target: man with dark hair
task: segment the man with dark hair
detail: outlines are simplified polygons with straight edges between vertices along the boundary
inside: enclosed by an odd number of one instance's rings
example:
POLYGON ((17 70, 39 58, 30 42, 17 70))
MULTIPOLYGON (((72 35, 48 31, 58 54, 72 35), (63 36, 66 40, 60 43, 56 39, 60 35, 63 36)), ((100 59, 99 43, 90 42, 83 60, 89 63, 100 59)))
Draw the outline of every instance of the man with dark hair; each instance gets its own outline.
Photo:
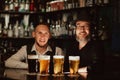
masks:
MULTIPOLYGON (((99 72, 103 70, 104 56, 104 48, 101 42, 102 41, 92 40, 91 36, 90 38, 91 30, 90 32, 91 24, 91 23, 89 19, 83 18, 78 18, 80 19, 76 20, 75 25, 76 26, 75 31, 75 39, 72 43, 71 41, 71 44, 67 50, 66 53, 65 64, 69 63, 68 60, 68 56, 80 56, 80 61, 79 68, 78 72, 84 71, 85 72, 90 71, 99 72)), ((64 64, 65 68, 65 72, 67 70, 69 66, 65 65, 64 64)))

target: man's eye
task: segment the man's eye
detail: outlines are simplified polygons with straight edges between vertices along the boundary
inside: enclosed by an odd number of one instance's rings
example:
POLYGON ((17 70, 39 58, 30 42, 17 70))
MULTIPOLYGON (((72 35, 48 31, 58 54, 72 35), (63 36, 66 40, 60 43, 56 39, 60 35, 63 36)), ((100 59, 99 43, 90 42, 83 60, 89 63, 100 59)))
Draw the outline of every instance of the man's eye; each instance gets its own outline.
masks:
POLYGON ((45 33, 47 35, 50 33, 45 33))
POLYGON ((37 32, 39 34, 43 34, 41 32, 37 32))

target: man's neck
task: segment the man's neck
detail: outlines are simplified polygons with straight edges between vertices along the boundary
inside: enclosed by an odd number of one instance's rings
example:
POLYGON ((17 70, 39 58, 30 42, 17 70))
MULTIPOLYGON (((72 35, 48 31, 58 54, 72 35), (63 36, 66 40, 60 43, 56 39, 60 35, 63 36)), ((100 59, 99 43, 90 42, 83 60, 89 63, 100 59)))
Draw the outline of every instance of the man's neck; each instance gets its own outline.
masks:
POLYGON ((86 45, 89 40, 85 39, 86 40, 79 40, 79 49, 81 49, 86 45))
POLYGON ((43 46, 35 45, 37 51, 42 54, 46 51, 47 47, 47 45, 43 46))

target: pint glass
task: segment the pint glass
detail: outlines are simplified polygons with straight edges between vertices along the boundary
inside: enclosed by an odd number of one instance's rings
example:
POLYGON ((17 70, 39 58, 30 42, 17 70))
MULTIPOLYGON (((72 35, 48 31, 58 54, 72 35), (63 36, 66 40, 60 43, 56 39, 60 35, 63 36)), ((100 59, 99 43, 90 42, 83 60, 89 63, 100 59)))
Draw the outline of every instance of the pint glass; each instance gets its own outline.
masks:
POLYGON ((63 68, 64 60, 64 56, 60 55, 54 55, 53 57, 54 69, 54 74, 62 74, 63 72, 63 68))
POLYGON ((28 55, 28 69, 29 73, 33 73, 38 72, 38 55, 28 55))
POLYGON ((74 74, 78 73, 79 64, 80 62, 80 56, 69 56, 69 62, 70 70, 70 74, 74 74))
POLYGON ((50 56, 46 55, 40 55, 39 58, 39 70, 40 74, 48 74, 49 68, 50 56))

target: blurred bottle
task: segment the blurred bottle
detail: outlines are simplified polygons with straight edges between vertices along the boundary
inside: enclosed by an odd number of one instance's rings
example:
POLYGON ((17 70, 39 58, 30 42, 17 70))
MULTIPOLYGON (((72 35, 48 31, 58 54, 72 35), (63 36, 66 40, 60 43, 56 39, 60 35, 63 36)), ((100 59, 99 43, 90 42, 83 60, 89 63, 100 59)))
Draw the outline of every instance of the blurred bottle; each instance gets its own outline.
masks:
POLYGON ((15 11, 18 11, 19 9, 19 5, 18 0, 15 0, 14 5, 15 11))
POLYGON ((110 1, 111 0, 96 0, 94 1, 95 5, 102 6, 109 5, 110 1))
POLYGON ((64 9, 68 9, 68 1, 66 0, 64 0, 64 9))
POLYGON ((74 2, 74 8, 78 8, 79 6, 79 1, 77 0, 73 0, 74 2))
POLYGON ((3 34, 2 29, 2 24, 0 22, 0 37, 2 37, 2 32, 3 34))
POLYGON ((94 2, 92 1, 94 0, 86 0, 85 5, 87 7, 92 7, 94 2))
POLYGON ((24 37, 24 27, 22 22, 21 22, 18 28, 19 33, 19 37, 22 38, 24 37))
POLYGON ((98 40, 99 39, 98 36, 98 31, 96 30, 98 30, 96 26, 92 26, 94 27, 91 27, 91 38, 94 40, 98 40))
POLYGON ((19 12, 24 12, 25 10, 25 0, 19 0, 19 12))
POLYGON ((8 27, 6 26, 4 26, 3 31, 2 37, 6 38, 7 36, 8 38, 8 27))
POLYGON ((47 2, 46 5, 46 12, 50 12, 51 10, 50 2, 47 2))
POLYGON ((73 8, 72 4, 72 0, 67 0, 67 5, 68 3, 67 8, 69 9, 73 8))
POLYGON ((85 0, 79 0, 79 7, 85 7, 86 5, 85 4, 85 0))
POLYGON ((11 23, 8 28, 8 37, 13 37, 13 31, 11 23))
POLYGON ((25 11, 29 11, 30 5, 29 0, 26 0, 25 7, 25 11))
POLYGON ((109 5, 110 1, 108 0, 103 0, 103 5, 106 6, 104 5, 109 5))
POLYGON ((15 24, 13 29, 14 33, 13 34, 16 39, 19 35, 18 30, 18 24, 19 24, 17 20, 16 23, 17 24, 15 24))
POLYGON ((32 37, 32 32, 34 31, 34 27, 32 22, 31 21, 29 28, 29 37, 32 37))
POLYGON ((34 0, 30 0, 30 8, 29 6, 30 11, 34 11, 34 6, 35 8, 34 4, 34 0))
POLYGON ((98 35, 101 40, 103 40, 107 39, 106 26, 107 28, 107 26, 104 19, 101 17, 99 18, 98 27, 98 35))
POLYGON ((5 0, 5 5, 4 9, 5 11, 9 11, 9 1, 7 0, 5 0))
POLYGON ((14 8, 14 4, 13 0, 10 0, 9 3, 9 11, 14 11, 15 9, 14 8))

